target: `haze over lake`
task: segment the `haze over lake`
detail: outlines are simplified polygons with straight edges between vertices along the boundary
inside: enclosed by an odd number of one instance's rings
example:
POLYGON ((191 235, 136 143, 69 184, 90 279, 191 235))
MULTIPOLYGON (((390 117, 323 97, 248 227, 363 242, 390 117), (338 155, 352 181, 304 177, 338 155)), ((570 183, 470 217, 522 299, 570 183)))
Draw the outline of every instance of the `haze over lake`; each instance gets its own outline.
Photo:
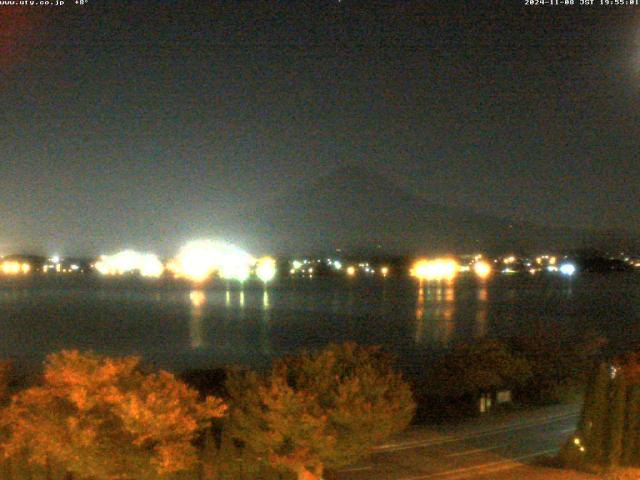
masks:
POLYGON ((633 274, 585 274, 570 278, 547 275, 496 276, 483 283, 471 277, 460 277, 452 283, 438 282, 426 284, 422 290, 410 279, 286 279, 264 290, 257 284, 227 289, 222 284, 195 289, 184 283, 86 277, 68 278, 13 278, 0 280, 0 356, 13 358, 20 363, 36 365, 50 352, 66 348, 90 349, 105 354, 138 354, 162 367, 176 370, 240 363, 256 367, 267 364, 271 358, 304 347, 320 347, 330 342, 355 341, 364 344, 378 344, 397 355, 401 364, 408 368, 417 367, 429 354, 454 344, 485 336, 535 335, 542 330, 578 336, 589 330, 606 336, 613 351, 640 343, 640 276, 633 274))

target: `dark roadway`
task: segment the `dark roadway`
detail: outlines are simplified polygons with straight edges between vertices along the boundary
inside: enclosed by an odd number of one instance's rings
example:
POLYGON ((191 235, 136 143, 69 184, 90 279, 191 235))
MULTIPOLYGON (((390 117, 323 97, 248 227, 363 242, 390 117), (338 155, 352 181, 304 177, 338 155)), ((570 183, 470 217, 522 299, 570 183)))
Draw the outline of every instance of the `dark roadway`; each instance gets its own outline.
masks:
POLYGON ((503 474, 520 467, 543 455, 551 455, 557 452, 563 443, 574 431, 579 415, 578 406, 565 406, 550 407, 534 411, 505 414, 476 419, 459 425, 435 428, 414 428, 376 448, 374 454, 366 460, 337 472, 331 477, 340 480, 408 480, 439 479, 446 480, 480 478, 502 478, 503 474))

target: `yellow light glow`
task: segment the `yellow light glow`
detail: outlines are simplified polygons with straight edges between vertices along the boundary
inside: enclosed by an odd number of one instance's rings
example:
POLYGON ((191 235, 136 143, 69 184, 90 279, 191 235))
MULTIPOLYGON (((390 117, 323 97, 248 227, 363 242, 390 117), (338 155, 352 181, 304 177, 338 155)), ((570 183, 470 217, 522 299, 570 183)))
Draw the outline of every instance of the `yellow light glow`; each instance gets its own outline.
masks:
POLYGON ((171 263, 170 267, 176 277, 186 278, 195 282, 203 282, 215 273, 219 274, 221 278, 240 281, 245 281, 249 276, 251 266, 256 262, 252 256, 232 245, 222 242, 207 240, 199 240, 190 242, 183 246, 176 257, 171 263))
POLYGON ((349 266, 347 269, 347 274, 350 276, 355 276, 356 270, 354 266, 349 266))
POLYGON ((383 277, 385 277, 387 276, 389 272, 389 268, 385 266, 381 268, 381 273, 383 277))
POLYGON ((552 265, 556 265, 557 262, 557 258, 554 256, 553 256, 549 258, 549 264, 552 265))
POLYGON ((442 258, 430 260, 425 259, 419 260, 415 263, 411 271, 411 275, 422 281, 425 280, 431 280, 454 279, 459 270, 459 265, 456 260, 449 258, 442 258))
POLYGON ((473 265, 474 272, 479 278, 483 279, 487 278, 491 275, 492 271, 492 267, 488 262, 482 261, 478 261, 473 265))
MULTIPOLYGON (((163 265, 155 254, 145 254, 130 250, 125 250, 112 255, 102 255, 93 267, 99 272, 104 275, 119 275, 136 272, 145 277, 160 277, 164 271, 163 265)), ((55 270, 60 271, 58 267, 59 263, 55 270)))
POLYGON ((260 280, 266 283, 272 280, 275 276, 277 271, 276 268, 276 262, 273 258, 269 257, 264 257, 257 260, 256 274, 260 280))
POLYGON ((511 255, 513 256, 511 256, 504 258, 503 263, 506 264, 511 264, 515 262, 516 260, 515 256, 511 255))
POLYGON ((19 274, 22 270, 22 264, 16 261, 7 260, 7 261, 2 262, 1 268, 2 274, 12 275, 19 274))

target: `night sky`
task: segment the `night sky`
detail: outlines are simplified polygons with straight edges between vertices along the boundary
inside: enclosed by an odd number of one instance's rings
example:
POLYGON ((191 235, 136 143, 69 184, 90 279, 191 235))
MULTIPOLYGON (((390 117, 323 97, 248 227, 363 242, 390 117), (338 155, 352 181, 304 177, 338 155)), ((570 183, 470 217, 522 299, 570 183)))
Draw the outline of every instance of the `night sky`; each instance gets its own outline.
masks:
MULTIPOLYGON (((640 131, 640 7, 524 7, 521 2, 351 1, 240 2, 178 1, 91 1, 87 6, 0 8, 0 254, 32 249, 42 253, 95 254, 130 247, 170 255, 186 240, 199 237, 223 237, 241 213, 276 200, 292 189, 347 165, 358 165, 388 176, 395 183, 434 202, 542 224, 640 231, 640 131)), ((240 245, 256 239, 246 232, 228 239, 240 245)))

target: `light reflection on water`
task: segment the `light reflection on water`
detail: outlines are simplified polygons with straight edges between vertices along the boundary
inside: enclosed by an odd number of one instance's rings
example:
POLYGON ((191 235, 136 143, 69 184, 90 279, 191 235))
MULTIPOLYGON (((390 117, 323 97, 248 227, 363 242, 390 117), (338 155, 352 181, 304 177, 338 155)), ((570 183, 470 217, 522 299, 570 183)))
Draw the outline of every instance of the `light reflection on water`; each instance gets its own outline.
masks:
POLYGON ((416 323, 415 340, 416 344, 429 343, 440 348, 446 348, 450 344, 455 328, 454 316, 456 307, 455 300, 455 283, 449 279, 442 281, 430 281, 425 284, 421 282, 418 287, 417 300, 415 313, 416 323), (426 292, 426 303, 425 300, 425 290, 426 292))
POLYGON ((487 335, 488 327, 488 308, 489 296, 487 282, 483 280, 479 282, 477 292, 477 303, 474 327, 474 338, 478 339, 487 335))
POLYGON ((189 323, 189 327, 191 342, 191 349, 197 349, 204 348, 206 345, 204 338, 203 327, 203 306, 206 301, 206 297, 203 291, 199 290, 194 290, 189 295, 192 306, 191 311, 191 315, 189 323))
POLYGON ((592 328, 610 338, 612 346, 640 342, 640 275, 573 277, 497 277, 481 282, 470 278, 447 282, 428 282, 421 286, 413 282, 388 279, 379 282, 362 280, 339 282, 323 279, 256 286, 188 289, 186 285, 157 285, 146 283, 101 282, 90 285, 77 280, 20 284, 0 281, 0 355, 39 361, 49 352, 63 348, 89 349, 111 354, 138 354, 166 367, 204 366, 232 362, 260 365, 272 357, 305 347, 319 347, 331 342, 353 341, 382 345, 400 357, 401 361, 411 362, 425 353, 484 336, 507 336, 529 332, 534 324, 550 328, 562 328, 577 334, 592 328))

